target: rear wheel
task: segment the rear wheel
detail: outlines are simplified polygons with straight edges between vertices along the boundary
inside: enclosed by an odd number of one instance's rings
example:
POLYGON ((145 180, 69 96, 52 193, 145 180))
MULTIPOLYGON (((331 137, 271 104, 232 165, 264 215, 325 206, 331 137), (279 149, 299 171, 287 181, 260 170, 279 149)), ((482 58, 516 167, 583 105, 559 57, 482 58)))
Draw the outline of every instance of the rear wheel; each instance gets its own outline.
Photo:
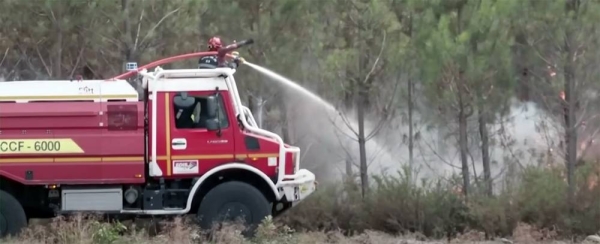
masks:
POLYGON ((246 183, 235 181, 231 181, 220 184, 208 192, 201 203, 197 214, 199 219, 201 228, 206 229, 210 229, 214 223, 225 221, 237 221, 239 217, 243 220, 247 229, 243 234, 249 236, 253 235, 258 224, 267 216, 271 214, 271 207, 268 201, 262 193, 254 187, 246 183))
POLYGON ((18 234, 21 230, 27 226, 27 220, 24 209, 21 205, 13 196, 8 193, 4 191, 0 190, 0 238, 10 235, 13 236, 18 234))

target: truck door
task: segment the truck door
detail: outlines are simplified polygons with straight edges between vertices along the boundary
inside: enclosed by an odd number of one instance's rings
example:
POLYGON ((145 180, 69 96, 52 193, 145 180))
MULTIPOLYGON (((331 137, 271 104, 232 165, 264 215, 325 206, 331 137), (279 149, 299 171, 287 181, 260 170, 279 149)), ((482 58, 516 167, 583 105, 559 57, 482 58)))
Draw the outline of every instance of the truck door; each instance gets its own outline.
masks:
POLYGON ((167 138, 170 143, 170 148, 167 148, 167 155, 170 155, 170 163, 167 172, 167 176, 193 175, 199 175, 220 164, 231 162, 234 158, 234 132, 231 125, 231 117, 227 114, 223 94, 216 95, 217 107, 218 130, 210 130, 207 128, 208 110, 208 97, 217 94, 217 91, 192 91, 190 92, 171 92, 169 96, 171 105, 168 109, 168 114, 170 118, 170 131, 167 131, 167 138))

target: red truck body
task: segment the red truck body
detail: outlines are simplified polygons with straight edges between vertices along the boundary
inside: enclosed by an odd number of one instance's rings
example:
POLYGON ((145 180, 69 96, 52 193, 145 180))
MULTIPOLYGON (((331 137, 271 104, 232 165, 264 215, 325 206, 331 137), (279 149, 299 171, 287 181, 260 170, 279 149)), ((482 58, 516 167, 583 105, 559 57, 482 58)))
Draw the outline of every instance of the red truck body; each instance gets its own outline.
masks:
POLYGON ((116 102, 106 103, 84 102, 40 102, 36 103, 0 103, 0 129, 2 133, 0 137, 0 152, 2 152, 0 173, 13 180, 26 185, 112 183, 144 183, 144 143, 143 120, 139 119, 132 130, 122 131, 111 131, 104 127, 99 127, 100 123, 108 124, 107 114, 100 114, 101 110, 106 112, 108 104, 115 105, 125 104, 135 106, 139 117, 143 119, 143 102, 116 102), (33 171, 33 175, 29 180, 26 171, 33 171), (43 149, 39 144, 53 145, 43 149), (33 141, 23 143, 23 139, 33 141))
MULTIPOLYGON (((151 74, 144 67, 106 81, 29 81, 0 83, 0 207, 0 228, 0 237, 17 233, 25 226, 28 218, 84 211, 140 215, 167 215, 196 214, 202 227, 208 227, 223 216, 231 218, 244 217, 250 226, 255 226, 267 215, 277 216, 314 192, 316 185, 314 174, 299 167, 299 149, 286 144, 277 134, 258 128, 248 108, 242 105, 233 75, 236 71, 232 68, 165 70, 158 67, 151 74), (139 93, 123 78, 137 74, 133 79, 142 80, 144 97, 138 99, 139 93)), ((183 58, 198 57, 215 53, 194 53, 158 61, 153 66, 183 58)))
MULTIPOLYGON (((46 102, 24 103, 0 103, 0 152, 1 174, 13 180, 27 185, 135 183, 141 184, 145 182, 144 151, 144 102, 112 102, 46 102), (101 113, 108 110, 108 106, 128 106, 134 108, 135 116, 129 112, 128 129, 113 130, 114 123, 125 123, 112 121, 108 113, 101 113), (55 144, 57 148, 35 150, 35 143, 55 144), (34 172, 33 178, 27 179, 26 171, 34 172), (20 145, 21 140, 32 140, 20 145), (75 152, 62 153, 70 150, 75 152), (103 123, 108 126, 98 126, 103 123)), ((275 167, 268 166, 268 157, 278 157, 278 148, 276 142, 260 135, 252 135, 260 140, 260 150, 248 150, 244 145, 244 137, 250 133, 241 130, 234 118, 227 118, 230 126, 222 129, 222 136, 207 130, 178 130, 175 126, 172 106, 168 102, 173 99, 174 92, 158 98, 158 140, 166 142, 157 148, 158 164, 162 172, 166 172, 165 178, 177 178, 182 174, 187 176, 194 175, 198 176, 219 165, 235 161, 245 162, 272 177, 275 177, 275 167), (197 168, 190 169, 193 173, 179 173, 172 171, 176 163, 186 162, 190 160, 197 160, 201 162, 197 168), (171 139, 179 137, 195 138, 185 150, 171 150, 171 139)), ((288 161, 287 174, 292 174, 293 168, 291 154, 288 161)), ((208 96, 208 92, 190 92, 190 95, 208 96)), ((233 114, 232 108, 224 104, 228 114, 233 114)), ((223 99, 230 99, 229 94, 223 93, 223 99)))

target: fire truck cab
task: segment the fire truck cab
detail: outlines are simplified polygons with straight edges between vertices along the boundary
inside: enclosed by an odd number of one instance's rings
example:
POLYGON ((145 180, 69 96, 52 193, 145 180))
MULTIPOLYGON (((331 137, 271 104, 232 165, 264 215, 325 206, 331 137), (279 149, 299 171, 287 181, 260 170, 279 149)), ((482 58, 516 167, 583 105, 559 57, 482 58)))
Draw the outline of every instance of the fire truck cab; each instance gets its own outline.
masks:
POLYGON ((173 215, 196 214, 202 228, 209 228, 213 221, 243 217, 248 224, 255 225, 268 215, 276 216, 312 194, 316 188, 315 175, 309 171, 300 167, 299 148, 288 145, 276 134, 258 127, 249 109, 242 105, 234 77, 235 69, 228 68, 167 70, 157 67, 151 72, 144 69, 138 72, 145 93, 140 102, 138 93, 126 80, 40 81, 20 81, 0 83, 0 236, 18 233, 26 224, 28 218, 36 217, 41 213, 59 214, 84 211, 118 214, 149 215, 173 215))

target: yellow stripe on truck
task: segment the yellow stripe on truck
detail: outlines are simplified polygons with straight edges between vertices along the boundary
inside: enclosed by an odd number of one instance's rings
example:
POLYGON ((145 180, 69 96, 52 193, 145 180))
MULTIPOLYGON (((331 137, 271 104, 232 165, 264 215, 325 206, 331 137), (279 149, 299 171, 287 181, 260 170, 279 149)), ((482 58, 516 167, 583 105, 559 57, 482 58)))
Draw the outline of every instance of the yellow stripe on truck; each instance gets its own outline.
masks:
POLYGON ((82 149, 76 142, 71 139, 67 138, 58 139, 52 138, 44 138, 40 139, 0 139, 0 155, 5 154, 61 154, 84 153, 82 149))

